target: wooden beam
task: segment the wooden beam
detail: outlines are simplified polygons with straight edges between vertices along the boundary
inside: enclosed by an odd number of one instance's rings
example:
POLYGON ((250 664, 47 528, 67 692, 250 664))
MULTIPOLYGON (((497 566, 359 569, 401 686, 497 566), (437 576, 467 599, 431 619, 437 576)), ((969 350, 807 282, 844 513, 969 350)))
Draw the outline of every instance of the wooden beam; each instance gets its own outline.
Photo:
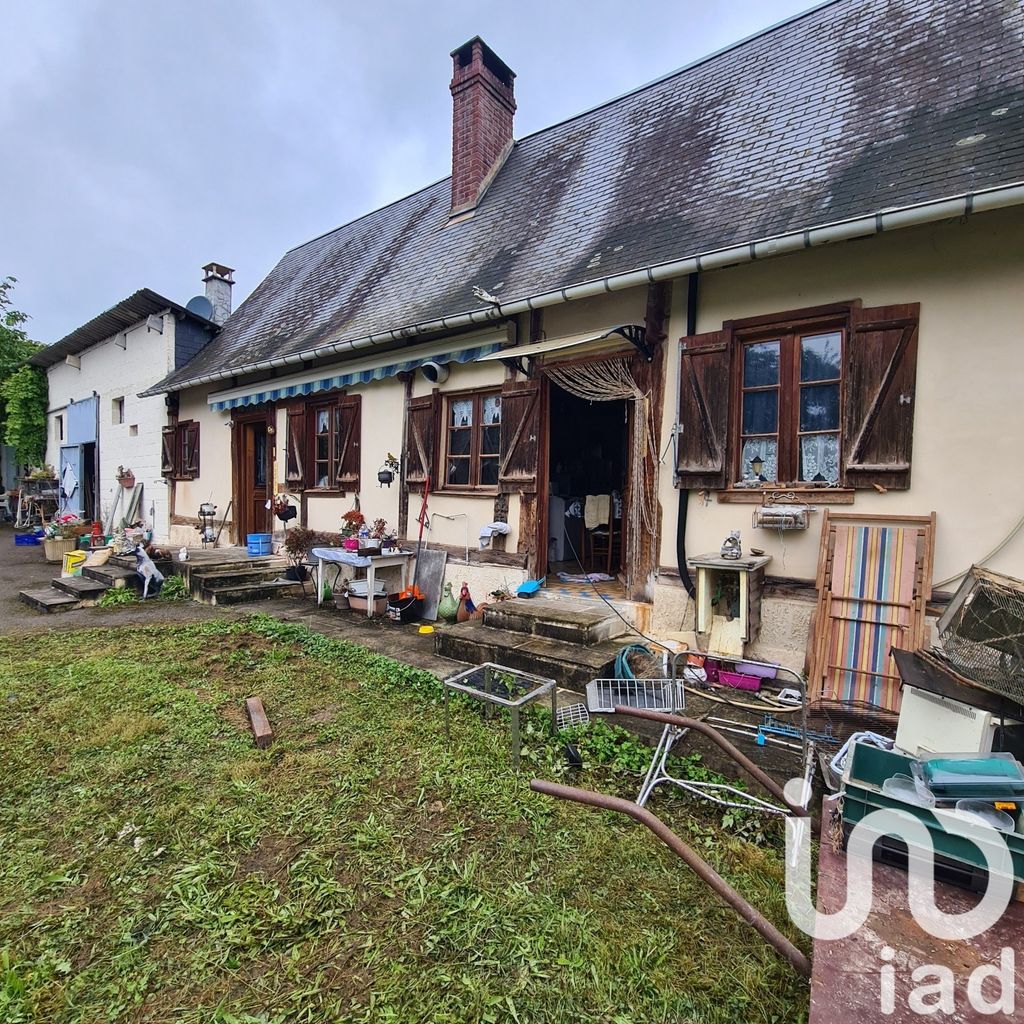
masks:
POLYGON ((273 734, 260 697, 254 696, 246 699, 246 709, 250 722, 256 745, 259 749, 267 749, 273 741, 273 734))

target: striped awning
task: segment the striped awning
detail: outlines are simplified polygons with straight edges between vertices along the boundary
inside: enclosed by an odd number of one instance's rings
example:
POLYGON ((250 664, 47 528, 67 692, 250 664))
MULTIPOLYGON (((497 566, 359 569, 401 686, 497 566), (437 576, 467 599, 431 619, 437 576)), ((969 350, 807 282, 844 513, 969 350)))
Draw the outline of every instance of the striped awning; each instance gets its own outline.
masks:
POLYGON ((460 343, 455 339, 449 339, 444 347, 416 347, 414 358, 397 358, 411 354, 409 349, 352 362, 329 371, 325 368, 310 374, 260 381, 249 385, 209 394, 207 402, 216 411, 311 395, 383 379, 416 369, 427 362, 446 363, 469 363, 498 350, 506 335, 503 330, 500 335, 491 331, 484 340, 479 334, 460 343))

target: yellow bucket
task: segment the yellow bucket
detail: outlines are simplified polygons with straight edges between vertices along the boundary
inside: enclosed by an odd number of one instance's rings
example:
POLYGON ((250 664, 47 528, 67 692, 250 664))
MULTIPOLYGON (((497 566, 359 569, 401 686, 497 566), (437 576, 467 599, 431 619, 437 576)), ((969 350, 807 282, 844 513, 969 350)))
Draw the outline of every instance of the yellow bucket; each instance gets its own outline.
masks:
POLYGON ((88 556, 86 552, 82 551, 70 551, 65 553, 63 557, 62 578, 77 576, 81 576, 82 566, 88 556))

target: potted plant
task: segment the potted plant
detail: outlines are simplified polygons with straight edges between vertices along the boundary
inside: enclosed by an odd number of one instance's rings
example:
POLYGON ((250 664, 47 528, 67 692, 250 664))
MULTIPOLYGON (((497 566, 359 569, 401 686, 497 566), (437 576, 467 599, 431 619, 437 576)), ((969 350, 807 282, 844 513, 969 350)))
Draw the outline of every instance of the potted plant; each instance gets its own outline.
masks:
POLYGON ((360 532, 364 529, 366 520, 362 512, 354 508, 343 514, 341 534, 342 538, 342 545, 346 550, 359 551, 359 540, 360 532))
POLYGON ((126 489, 131 489, 135 487, 136 479, 133 470, 119 465, 117 470, 116 477, 120 485, 126 489))
POLYGON ((287 494, 277 494, 273 500, 272 507, 274 514, 278 520, 285 523, 297 517, 297 509, 290 501, 291 496, 287 494))
POLYGON ((316 540, 315 532, 300 526, 294 528, 287 532, 284 542, 284 549, 290 563, 285 573, 286 578, 302 582, 308 578, 308 568, 303 563, 308 560, 310 551, 316 540))
POLYGON ((45 528, 44 537, 44 557, 49 562, 61 562, 65 554, 76 550, 79 536, 88 528, 82 519, 76 515, 69 513, 65 513, 52 518, 45 528))

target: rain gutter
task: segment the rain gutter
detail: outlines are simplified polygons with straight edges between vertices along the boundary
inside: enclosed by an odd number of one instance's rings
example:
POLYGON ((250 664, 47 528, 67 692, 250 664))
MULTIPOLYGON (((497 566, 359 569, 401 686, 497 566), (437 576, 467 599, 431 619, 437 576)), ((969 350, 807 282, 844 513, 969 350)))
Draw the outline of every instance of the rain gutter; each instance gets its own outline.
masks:
POLYGON ((725 268, 821 246, 871 236, 893 230, 944 221, 1001 208, 1024 205, 1024 183, 1015 183, 970 193, 887 210, 723 248, 515 300, 349 340, 329 343, 301 352, 201 375, 168 387, 158 386, 142 393, 143 397, 299 364, 332 356, 345 356, 370 348, 509 318, 525 312, 697 273, 725 268))

